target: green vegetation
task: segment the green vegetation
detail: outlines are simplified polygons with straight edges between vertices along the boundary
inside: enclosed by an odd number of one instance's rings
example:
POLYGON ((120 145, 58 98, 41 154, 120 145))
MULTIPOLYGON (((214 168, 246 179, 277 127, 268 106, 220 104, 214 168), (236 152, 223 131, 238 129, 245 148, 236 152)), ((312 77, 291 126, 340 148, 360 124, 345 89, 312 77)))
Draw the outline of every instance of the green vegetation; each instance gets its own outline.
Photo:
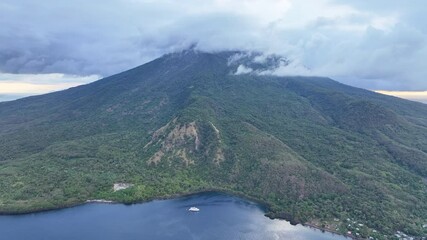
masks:
POLYGON ((326 78, 280 77, 230 74, 237 66, 227 64, 232 52, 212 54, 189 51, 168 55, 142 66, 101 80, 97 82, 63 91, 0 104, 0 211, 5 214, 54 208, 78 204, 90 199, 106 199, 128 203, 212 189, 244 195, 269 205, 269 216, 285 218, 295 222, 302 222, 345 234, 349 231, 362 237, 391 238, 397 230, 418 237, 427 235, 427 229, 422 226, 427 223, 427 106, 343 85, 326 78), (114 192, 112 186, 118 182, 133 183, 134 187, 114 192))

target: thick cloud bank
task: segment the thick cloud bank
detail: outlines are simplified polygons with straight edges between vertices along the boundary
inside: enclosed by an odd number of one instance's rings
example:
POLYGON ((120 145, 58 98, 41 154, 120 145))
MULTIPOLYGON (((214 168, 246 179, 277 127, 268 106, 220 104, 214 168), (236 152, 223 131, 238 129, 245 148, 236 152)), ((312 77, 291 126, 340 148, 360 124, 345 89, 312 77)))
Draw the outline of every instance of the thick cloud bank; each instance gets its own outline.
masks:
MULTIPOLYGON (((83 76, 92 75, 106 76, 139 65, 165 53, 181 50, 197 42, 197 49, 208 51, 238 49, 280 54, 291 61, 270 73, 281 75, 313 75, 328 76, 349 84, 371 89, 402 90, 427 90, 425 59, 427 55, 427 27, 425 14, 427 6, 422 0, 407 1, 309 0, 208 0, 204 1, 188 0, 183 1, 161 0, 62 1, 52 0, 37 1, 29 0, 1 0, 0 8, 0 72, 18 74, 39 74, 58 73, 83 76)), ((239 71, 246 72, 251 70, 242 66, 239 71)))

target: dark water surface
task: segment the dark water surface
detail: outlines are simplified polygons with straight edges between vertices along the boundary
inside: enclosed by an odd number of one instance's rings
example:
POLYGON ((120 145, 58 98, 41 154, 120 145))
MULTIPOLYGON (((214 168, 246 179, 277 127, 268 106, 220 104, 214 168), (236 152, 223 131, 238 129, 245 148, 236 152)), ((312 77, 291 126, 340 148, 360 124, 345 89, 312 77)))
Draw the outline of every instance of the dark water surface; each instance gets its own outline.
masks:
POLYGON ((137 240, 180 239, 186 240, 195 239, 222 239, 226 240, 241 239, 300 239, 319 240, 326 239, 343 240, 347 238, 298 225, 294 226, 283 220, 272 220, 264 216, 264 212, 259 205, 240 198, 219 193, 204 193, 175 199, 154 201, 146 203, 130 205, 116 204, 100 204, 94 203, 61 210, 14 216, 0 216, 0 240, 137 240), (186 210, 192 206, 198 207, 201 211, 197 213, 191 213, 186 210))

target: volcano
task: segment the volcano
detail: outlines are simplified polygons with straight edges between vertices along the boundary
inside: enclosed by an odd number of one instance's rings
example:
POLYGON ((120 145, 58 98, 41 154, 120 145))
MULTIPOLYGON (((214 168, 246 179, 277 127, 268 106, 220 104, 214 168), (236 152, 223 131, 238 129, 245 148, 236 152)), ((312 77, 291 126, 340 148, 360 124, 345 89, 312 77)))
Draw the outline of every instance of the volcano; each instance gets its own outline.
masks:
POLYGON ((129 203, 211 190, 228 192, 254 199, 268 206, 268 215, 344 233, 358 229, 362 237, 392 235, 398 230, 414 236, 425 236, 427 229, 422 226, 427 223, 427 105, 380 94, 342 84, 328 78, 316 77, 279 77, 268 74, 271 70, 289 63, 286 59, 275 55, 261 58, 257 55, 236 51, 210 53, 197 51, 193 49, 165 55, 141 66, 88 84, 57 92, 0 103, 0 213, 20 213, 64 207, 82 203, 90 199, 100 199, 129 203), (113 184, 122 184, 123 188, 114 192, 113 184))

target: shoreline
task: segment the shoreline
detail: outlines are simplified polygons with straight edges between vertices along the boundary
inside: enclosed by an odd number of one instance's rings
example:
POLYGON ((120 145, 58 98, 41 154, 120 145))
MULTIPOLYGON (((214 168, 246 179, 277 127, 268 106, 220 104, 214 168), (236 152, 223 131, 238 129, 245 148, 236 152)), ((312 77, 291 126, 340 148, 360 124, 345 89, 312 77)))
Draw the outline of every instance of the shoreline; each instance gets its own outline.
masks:
POLYGON ((323 232, 327 232, 337 235, 345 237, 349 239, 356 239, 358 238, 352 237, 354 236, 344 235, 336 231, 331 230, 327 229, 324 229, 315 225, 307 223, 304 224, 300 224, 302 225, 306 227, 307 227, 319 230, 323 232))
POLYGON ((322 228, 312 224, 299 222, 293 219, 291 215, 287 215, 287 217, 281 217, 276 215, 270 211, 271 208, 269 203, 241 193, 228 190, 224 189, 205 189, 203 190, 184 193, 180 193, 151 198, 129 202, 125 202, 103 199, 89 199, 73 203, 66 204, 60 205, 56 207, 50 207, 30 210, 16 211, 0 211, 0 216, 12 215, 20 215, 33 214, 45 212, 56 211, 64 209, 76 207, 88 204, 121 204, 125 205, 142 204, 154 201, 170 200, 172 199, 189 197, 195 195, 209 193, 216 193, 229 195, 242 198, 249 201, 253 202, 259 205, 263 211, 265 217, 272 219, 283 220, 288 222, 294 226, 300 224, 305 227, 311 228, 337 235, 342 236, 349 239, 358 239, 351 236, 346 235, 324 228, 322 228))
POLYGON ((91 200, 86 200, 85 203, 109 203, 113 204, 111 203, 117 203, 115 202, 110 200, 100 199, 89 199, 91 200))

